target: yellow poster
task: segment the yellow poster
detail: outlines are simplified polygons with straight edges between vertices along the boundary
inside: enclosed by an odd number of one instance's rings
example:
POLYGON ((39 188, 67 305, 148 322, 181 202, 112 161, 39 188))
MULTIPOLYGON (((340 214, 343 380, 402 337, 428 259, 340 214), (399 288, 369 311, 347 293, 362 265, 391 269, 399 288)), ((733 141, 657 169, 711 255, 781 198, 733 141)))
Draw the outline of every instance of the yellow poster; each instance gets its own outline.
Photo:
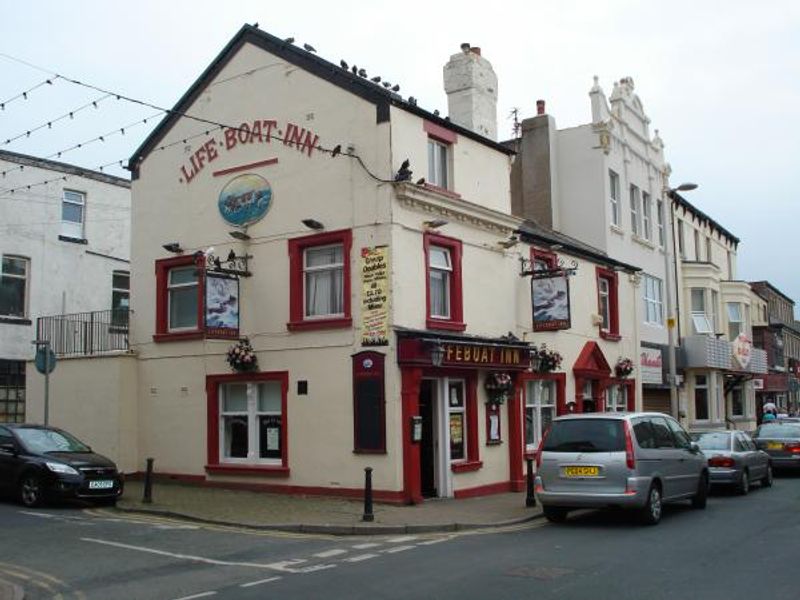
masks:
POLYGON ((361 275, 362 283, 361 328, 362 346, 375 346, 388 345, 389 309, 389 270, 388 266, 389 254, 387 246, 367 247, 361 249, 361 275))

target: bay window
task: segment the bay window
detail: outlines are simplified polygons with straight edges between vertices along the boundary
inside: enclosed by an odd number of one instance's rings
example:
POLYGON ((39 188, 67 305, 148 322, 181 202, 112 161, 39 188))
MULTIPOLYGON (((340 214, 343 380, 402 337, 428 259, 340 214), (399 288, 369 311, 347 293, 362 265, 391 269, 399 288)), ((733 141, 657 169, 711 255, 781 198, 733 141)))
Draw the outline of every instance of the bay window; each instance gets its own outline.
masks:
POLYGON ((691 298, 691 314, 694 332, 698 334, 706 334, 713 333, 712 325, 706 311, 705 288, 691 288, 690 292, 691 298))
POLYGON ((743 324, 741 303, 731 303, 727 303, 728 323, 728 333, 729 341, 733 341, 744 331, 743 324))

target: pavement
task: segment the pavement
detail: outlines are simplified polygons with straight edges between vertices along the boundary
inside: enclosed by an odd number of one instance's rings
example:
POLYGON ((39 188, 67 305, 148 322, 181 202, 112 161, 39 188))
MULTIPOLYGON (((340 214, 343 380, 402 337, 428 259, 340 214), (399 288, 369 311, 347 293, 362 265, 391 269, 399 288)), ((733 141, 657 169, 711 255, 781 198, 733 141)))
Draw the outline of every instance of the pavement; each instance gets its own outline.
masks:
POLYGON ((25 597, 25 593, 23 588, 13 583, 2 580, 0 580, 0 600, 23 600, 25 597))
POLYGON ((364 501, 315 496, 274 494, 239 490, 231 490, 160 481, 153 483, 152 503, 142 503, 143 485, 141 481, 127 481, 123 498, 118 501, 117 507, 120 511, 152 514, 218 525, 226 525, 258 529, 340 535, 358 535, 452 531, 506 526, 525 522, 542 516, 540 506, 526 507, 526 493, 506 493, 467 499, 429 499, 418 505, 373 504, 374 521, 364 522, 364 501))

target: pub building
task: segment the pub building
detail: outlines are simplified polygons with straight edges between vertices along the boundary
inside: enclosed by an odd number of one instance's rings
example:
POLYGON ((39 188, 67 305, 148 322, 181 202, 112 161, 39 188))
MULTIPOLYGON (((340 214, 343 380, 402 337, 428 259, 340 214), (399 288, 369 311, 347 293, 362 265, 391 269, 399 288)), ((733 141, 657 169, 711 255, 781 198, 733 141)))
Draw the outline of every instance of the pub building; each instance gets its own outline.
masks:
MULTIPOLYGON (((550 420, 558 413, 635 409, 642 390, 636 376, 638 270, 573 239, 511 215, 509 173, 513 151, 496 142, 496 86, 454 84, 493 80, 493 69, 477 47, 465 47, 451 57, 444 70, 450 108, 448 119, 418 107, 416 101, 248 24, 242 28, 133 155, 130 352, 62 360, 50 381, 59 398, 50 404, 51 422, 69 429, 118 462, 124 472, 141 472, 146 457, 154 457, 159 474, 198 483, 283 492, 361 496, 366 466, 372 468, 376 499, 417 504, 427 497, 466 497, 524 488, 524 458, 532 454, 550 420)), ((27 419, 41 421, 40 378, 28 377, 33 390, 27 419)))

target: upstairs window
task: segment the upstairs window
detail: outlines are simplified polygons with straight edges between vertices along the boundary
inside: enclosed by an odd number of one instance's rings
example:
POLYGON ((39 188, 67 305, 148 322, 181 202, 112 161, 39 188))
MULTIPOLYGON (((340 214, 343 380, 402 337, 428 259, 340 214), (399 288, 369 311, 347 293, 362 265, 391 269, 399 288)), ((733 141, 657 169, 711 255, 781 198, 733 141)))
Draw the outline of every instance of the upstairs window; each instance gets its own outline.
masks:
POLYGON ((617 274, 613 270, 597 267, 596 269, 598 304, 598 311, 601 318, 599 326, 600 336, 606 339, 616 340, 620 339, 619 332, 618 285, 617 274))
POLYGON ((631 228, 634 235, 640 235, 640 206, 641 200, 639 187, 632 185, 630 187, 630 202, 631 224, 631 228))
MULTIPOLYGON (((158 342, 174 339, 187 339, 203 337, 202 301, 203 283, 193 255, 156 260, 156 328, 154 340, 158 342)), ((121 306, 125 299, 123 288, 115 289, 119 292, 116 297, 121 306)), ((117 272, 119 276, 114 283, 122 285, 124 272, 117 272)))
POLYGON ((664 247, 666 242, 665 239, 665 227, 663 209, 664 211, 664 206, 663 202, 660 198, 656 203, 657 209, 656 207, 657 212, 656 216, 657 220, 658 240, 659 247, 664 247))
POLYGON ((682 259, 686 259, 685 245, 684 230, 684 226, 682 221, 678 221, 677 225, 678 239, 678 244, 679 254, 682 259))
POLYGON ((461 272, 461 259, 462 245, 460 241, 434 234, 426 233, 424 239, 426 272, 427 328, 438 329, 464 330, 461 272))
POLYGON ((27 258, 9 255, 2 255, 2 270, 0 274, 0 316, 24 319, 27 315, 29 270, 29 262, 27 258))
POLYGON ((428 139, 428 182, 436 186, 444 189, 448 189, 448 146, 434 139, 428 139))
POLYGON ((644 313, 646 323, 663 326, 663 307, 662 284, 661 279, 645 274, 643 278, 643 285, 644 313))
POLYGON ((712 243, 711 238, 707 236, 705 240, 706 252, 706 261, 713 264, 712 243))
POLYGON ((695 261, 701 261, 701 250, 700 233, 696 228, 694 231, 695 257, 695 261))
POLYGON ((612 170, 609 170, 610 200, 610 210, 611 224, 620 227, 620 206, 619 208, 620 190, 619 177, 617 173, 612 170))
POLYGON ((730 341, 733 341, 744 331, 741 304, 739 303, 727 303, 728 323, 728 336, 730 341))
POLYGON ((128 320, 130 285, 130 275, 128 271, 114 271, 112 274, 112 302, 111 306, 112 312, 112 323, 119 326, 127 324, 128 320))
POLYGON ((78 240, 83 240, 85 236, 84 223, 85 225, 85 194, 77 191, 64 190, 62 200, 61 236, 78 240))
POLYGON ((309 248, 304 251, 305 316, 311 318, 343 316, 343 307, 344 301, 343 294, 344 250, 341 244, 337 245, 309 248))
POLYGON ((174 331, 192 329, 198 329, 199 299, 199 288, 197 270, 193 264, 192 266, 178 267, 170 269, 168 273, 168 331, 174 331))
POLYGON ((704 288, 692 288, 690 292, 691 296, 691 313, 694 331, 698 334, 708 334, 713 333, 711 322, 706 311, 705 292, 704 288))
POLYGON ((452 263, 449 249, 436 246, 431 246, 429 250, 429 278, 430 300, 430 317, 449 319, 451 314, 450 309, 450 294, 452 274, 452 263))
POLYGON ((650 195, 644 191, 642 194, 642 234, 644 238, 650 241, 652 240, 652 204, 650 195))

